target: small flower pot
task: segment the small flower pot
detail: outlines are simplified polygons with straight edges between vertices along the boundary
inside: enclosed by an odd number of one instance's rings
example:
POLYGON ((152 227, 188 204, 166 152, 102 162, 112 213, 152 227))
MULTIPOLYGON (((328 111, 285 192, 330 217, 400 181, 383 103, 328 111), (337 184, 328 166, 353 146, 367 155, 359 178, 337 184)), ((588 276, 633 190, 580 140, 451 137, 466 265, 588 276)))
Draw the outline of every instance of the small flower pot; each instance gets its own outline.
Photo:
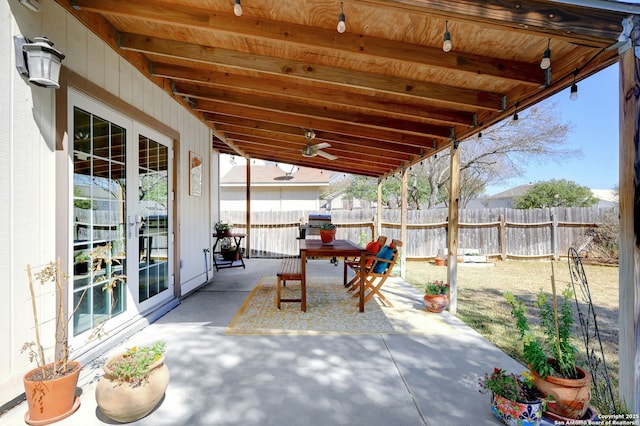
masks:
POLYGON ((336 230, 327 230, 321 229, 319 232, 323 244, 328 244, 334 241, 335 239, 336 230))
POLYGON ((434 260, 435 266, 446 266, 447 262, 447 260, 443 258, 435 258, 434 260))
MULTIPOLYGON (((80 399, 75 395, 76 387, 81 369, 81 364, 76 361, 68 361, 68 368, 69 374, 53 379, 42 379, 40 374, 42 370, 40 367, 35 368, 24 375, 23 382, 29 411, 25 414, 25 422, 30 425, 45 425, 59 421, 74 413, 80 405, 80 399)), ((45 370, 53 369, 54 363, 44 365, 45 370)))
POLYGON ((491 411, 497 419, 510 426, 540 426, 543 412, 542 409, 542 403, 540 400, 528 402, 520 402, 510 400, 496 394, 492 394, 491 405, 491 411))
POLYGON ((237 249, 233 249, 231 250, 222 250, 221 253, 223 260, 228 261, 235 261, 239 260, 239 253, 237 249))
POLYGON ((449 305, 449 300, 447 294, 441 294, 437 295, 425 295, 423 299, 425 306, 429 312, 440 313, 446 309, 449 305))

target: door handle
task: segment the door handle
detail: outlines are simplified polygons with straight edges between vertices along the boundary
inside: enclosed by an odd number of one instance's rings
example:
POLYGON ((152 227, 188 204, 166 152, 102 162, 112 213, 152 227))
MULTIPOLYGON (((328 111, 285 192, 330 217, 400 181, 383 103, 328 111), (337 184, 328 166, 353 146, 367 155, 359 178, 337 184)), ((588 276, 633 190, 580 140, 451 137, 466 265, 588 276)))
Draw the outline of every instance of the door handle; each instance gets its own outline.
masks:
POLYGON ((131 216, 128 216, 128 238, 132 238, 133 236, 132 227, 135 231, 137 236, 141 224, 143 224, 143 217, 141 216, 136 216, 134 221, 133 222, 131 216))

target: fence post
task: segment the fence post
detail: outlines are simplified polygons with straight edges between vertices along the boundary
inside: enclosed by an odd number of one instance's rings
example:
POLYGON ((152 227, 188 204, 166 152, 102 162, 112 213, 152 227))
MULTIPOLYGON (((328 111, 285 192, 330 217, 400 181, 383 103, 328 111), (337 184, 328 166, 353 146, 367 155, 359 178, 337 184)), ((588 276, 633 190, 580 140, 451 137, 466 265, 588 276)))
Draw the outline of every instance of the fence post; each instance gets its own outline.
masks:
POLYGON ((559 259, 558 250, 558 234, 557 236, 558 228, 558 222, 555 213, 551 210, 551 242, 553 255, 553 259, 557 261, 559 259))
POLYGON ((500 215, 499 218, 499 249, 502 261, 506 260, 507 255, 506 244, 506 221, 504 215, 500 215))

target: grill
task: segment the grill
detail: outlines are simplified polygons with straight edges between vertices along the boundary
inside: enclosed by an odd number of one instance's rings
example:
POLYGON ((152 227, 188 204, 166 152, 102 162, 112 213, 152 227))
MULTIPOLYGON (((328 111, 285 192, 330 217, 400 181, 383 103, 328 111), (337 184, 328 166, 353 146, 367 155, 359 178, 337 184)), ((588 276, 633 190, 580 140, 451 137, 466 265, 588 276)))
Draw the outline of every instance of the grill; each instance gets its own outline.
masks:
POLYGON ((327 214, 310 214, 308 218, 308 222, 304 225, 300 225, 300 239, 306 239, 307 236, 319 236, 319 231, 323 224, 331 223, 331 215, 327 214))
MULTIPOLYGON (((305 239, 309 236, 319 236, 319 232, 323 224, 331 223, 331 215, 327 214, 310 214, 308 218, 308 223, 305 225, 300 224, 300 232, 299 239, 305 239)), ((336 266, 338 266, 338 261, 336 257, 334 257, 329 261, 336 266)))

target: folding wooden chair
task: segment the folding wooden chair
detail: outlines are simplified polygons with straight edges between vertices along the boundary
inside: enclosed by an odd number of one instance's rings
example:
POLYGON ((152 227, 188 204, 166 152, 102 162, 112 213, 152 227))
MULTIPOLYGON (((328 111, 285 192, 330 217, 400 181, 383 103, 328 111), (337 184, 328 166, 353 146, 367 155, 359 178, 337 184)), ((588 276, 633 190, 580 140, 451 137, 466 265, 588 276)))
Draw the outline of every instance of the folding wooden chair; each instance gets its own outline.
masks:
MULTIPOLYGON (((345 287, 349 287, 354 284, 355 278, 348 282, 347 283, 348 274, 348 270, 350 269, 356 272, 358 271, 360 264, 360 257, 355 258, 351 259, 344 258, 344 264, 343 283, 345 287)), ((375 242, 377 245, 378 249, 374 251, 369 251, 367 263, 370 265, 373 259, 381 247, 382 248, 386 243, 387 239, 386 236, 379 236, 375 242)), ((368 248, 373 243, 369 243, 366 248, 368 248)))
MULTIPOLYGON (((402 245, 402 241, 394 239, 386 252, 390 252, 390 258, 384 257, 375 257, 371 265, 364 271, 357 271, 354 280, 354 284, 350 287, 349 291, 355 291, 354 297, 358 297, 360 286, 364 284, 364 303, 366 303, 376 294, 386 306, 393 307, 392 303, 382 294, 380 290, 382 286, 386 281, 395 265, 399 255, 399 249, 402 245)), ((377 254, 384 256, 386 253, 377 254)))

